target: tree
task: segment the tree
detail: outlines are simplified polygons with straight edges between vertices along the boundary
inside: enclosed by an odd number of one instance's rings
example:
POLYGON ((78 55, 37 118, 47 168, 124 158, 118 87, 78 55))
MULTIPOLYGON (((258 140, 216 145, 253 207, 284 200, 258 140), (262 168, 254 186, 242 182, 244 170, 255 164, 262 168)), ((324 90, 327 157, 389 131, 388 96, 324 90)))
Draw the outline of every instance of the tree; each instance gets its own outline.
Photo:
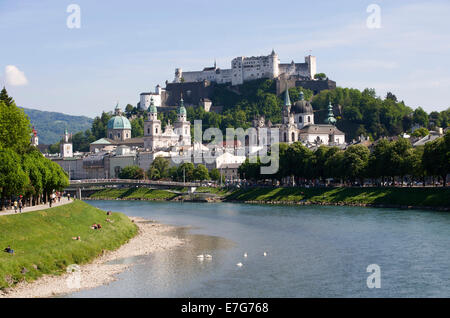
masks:
POLYGON ((446 178, 450 171, 450 132, 447 132, 444 136, 433 141, 425 144, 423 155, 423 165, 425 170, 429 175, 434 176, 441 176, 443 180, 443 185, 446 186, 446 178))
POLYGON ((9 106, 2 101, 0 101, 0 148, 10 148, 16 151, 23 151, 30 143, 31 127, 28 118, 25 114, 22 109, 18 108, 13 101, 9 106))
POLYGON ((170 163, 169 162, 166 158, 160 157, 156 157, 155 159, 150 166, 150 168, 147 174, 150 179, 154 180, 158 180, 162 178, 165 178, 169 176, 168 171, 169 173, 169 167, 170 163))
POLYGON ((220 179, 220 172, 217 168, 213 168, 209 173, 211 179, 215 181, 219 181, 220 179))
POLYGON ((135 166, 128 166, 122 169, 119 174, 119 178, 122 179, 144 179, 145 175, 144 171, 139 166, 133 165, 135 166))
POLYGON ((203 164, 199 164, 194 170, 193 175, 194 180, 204 181, 205 180, 209 180, 210 178, 208 170, 203 164))
POLYGON ((390 145, 389 141, 385 139, 381 139, 374 147, 372 153, 370 154, 368 167, 368 176, 375 178, 381 177, 382 181, 382 184, 384 184, 384 177, 392 175, 390 163, 390 145))
POLYGON ((347 148, 344 152, 343 160, 342 164, 344 175, 351 180, 360 179, 362 185, 365 175, 366 177, 366 169, 368 164, 370 152, 366 146, 360 145, 352 145, 347 148))
POLYGON ((323 80, 325 80, 327 77, 325 73, 318 73, 314 75, 314 79, 323 80))
POLYGON ((426 112, 420 107, 418 107, 418 108, 414 110, 413 117, 413 122, 418 124, 423 127, 428 127, 428 116, 426 112))
POLYGON ((6 106, 11 106, 14 102, 13 98, 9 96, 5 88, 4 86, 0 93, 0 101, 2 101, 4 102, 6 106))
POLYGON ((108 121, 112 118, 112 114, 104 112, 103 111, 100 117, 98 116, 94 119, 91 130, 93 135, 94 135, 96 140, 103 138, 105 138, 107 133, 107 125, 108 121))
POLYGON ((186 162, 178 166, 178 177, 180 181, 193 181, 194 179, 194 170, 195 168, 193 163, 189 162, 186 162))
POLYGON ((144 122, 143 118, 139 117, 140 118, 135 118, 135 119, 131 121, 131 136, 132 138, 139 137, 143 137, 144 135, 144 122))
POLYGON ((418 137, 424 137, 428 135, 429 134, 429 130, 427 128, 423 127, 422 127, 420 128, 419 128, 415 130, 414 131, 411 135, 411 136, 418 137))
POLYGON ((0 183, 2 206, 2 211, 4 207, 4 200, 10 196, 18 196, 29 182, 28 178, 26 174, 21 167, 21 163, 20 156, 11 149, 2 149, 0 152, 0 183))

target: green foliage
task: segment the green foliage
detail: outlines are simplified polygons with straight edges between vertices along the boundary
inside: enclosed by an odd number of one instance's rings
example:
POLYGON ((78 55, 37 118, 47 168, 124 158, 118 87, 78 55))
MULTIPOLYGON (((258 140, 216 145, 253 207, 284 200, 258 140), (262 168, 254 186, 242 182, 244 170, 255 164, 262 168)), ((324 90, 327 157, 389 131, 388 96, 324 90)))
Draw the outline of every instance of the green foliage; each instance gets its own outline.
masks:
POLYGON ((323 80, 327 79, 327 77, 325 73, 318 73, 314 75, 314 79, 323 80))
POLYGON ((30 144, 31 130, 30 122, 22 109, 18 108, 13 101, 8 105, 0 99, 0 148, 10 148, 16 151, 21 152, 30 144))
POLYGON ((425 170, 429 175, 442 177, 445 185, 446 176, 450 173, 450 132, 447 132, 444 137, 435 140, 431 142, 426 143, 424 148, 423 155, 423 165, 425 170))
POLYGON ((110 113, 102 112, 102 115, 99 117, 98 115, 93 121, 91 130, 96 140, 107 137, 107 125, 108 121, 112 118, 112 114, 110 113))
POLYGON ((199 164, 194 170, 193 175, 193 179, 199 181, 210 180, 210 178, 208 170, 203 164, 199 164))
POLYGON ((423 127, 422 127, 420 128, 419 128, 415 130, 414 131, 411 135, 411 136, 418 137, 424 137, 428 135, 429 134, 429 130, 427 128, 423 127))
POLYGON ((132 138, 139 137, 143 137, 144 135, 144 120, 142 117, 138 117, 131 121, 131 136, 132 138))
POLYGON ((85 131, 91 128, 94 119, 83 116, 74 116, 56 112, 43 111, 32 109, 22 108, 25 113, 29 117, 30 121, 37 131, 39 138, 39 143, 49 145, 59 142, 64 131, 67 128, 69 132, 76 133, 85 131))
POLYGON ((2 201, 9 196, 13 196, 14 195, 18 196, 23 190, 29 181, 27 175, 23 170, 21 164, 20 156, 10 148, 0 150, 0 179, 1 197, 2 201))
POLYGON ((143 169, 138 166, 134 165, 135 166, 129 166, 125 167, 120 171, 119 176, 120 179, 143 179, 145 178, 145 174, 143 169))
POLYGON ((9 276, 14 284, 22 280, 31 281, 45 274, 61 274, 65 272, 67 266, 71 264, 83 264, 91 261, 105 250, 112 250, 116 249, 137 234, 137 227, 123 213, 114 213, 108 216, 114 223, 105 222, 106 212, 93 207, 79 200, 72 203, 54 208, 17 215, 0 216, 0 246, 3 248, 9 245, 15 250, 14 257, 7 253, 0 253, 0 289, 12 286, 4 279, 9 276), (102 223, 102 230, 93 230, 89 227, 94 223, 102 223), (81 236, 81 241, 72 240, 73 236, 81 236), (23 268, 27 269, 26 273, 22 272, 23 268))
POLYGON ((157 157, 152 163, 147 173, 148 177, 153 180, 158 180, 163 178, 167 178, 169 175, 169 167, 170 163, 168 159, 161 157, 157 157))

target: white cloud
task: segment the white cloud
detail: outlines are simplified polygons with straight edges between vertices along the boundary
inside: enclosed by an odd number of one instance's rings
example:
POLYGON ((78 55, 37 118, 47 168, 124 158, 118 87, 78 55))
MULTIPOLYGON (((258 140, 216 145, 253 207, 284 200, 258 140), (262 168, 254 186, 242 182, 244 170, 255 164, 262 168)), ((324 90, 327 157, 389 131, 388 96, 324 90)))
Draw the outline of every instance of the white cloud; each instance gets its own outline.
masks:
POLYGON ((29 82, 28 81, 24 73, 25 72, 20 71, 16 66, 12 65, 7 65, 5 68, 5 76, 6 82, 8 85, 15 86, 20 86, 25 85, 29 82))

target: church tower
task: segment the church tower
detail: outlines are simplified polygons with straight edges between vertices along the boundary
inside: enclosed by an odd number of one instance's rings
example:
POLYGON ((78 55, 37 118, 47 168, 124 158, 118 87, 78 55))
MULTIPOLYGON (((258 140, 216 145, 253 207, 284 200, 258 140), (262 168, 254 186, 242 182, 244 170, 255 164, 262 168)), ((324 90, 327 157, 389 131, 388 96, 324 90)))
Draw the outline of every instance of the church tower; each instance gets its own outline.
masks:
POLYGON ((291 104, 289 93, 287 86, 286 86, 284 102, 283 110, 282 115, 282 123, 285 124, 289 124, 291 104))
POLYGON ((38 145, 38 139, 37 132, 34 127, 33 125, 32 130, 31 145, 37 147, 38 145))
POLYGON ((157 117, 157 108, 154 104, 153 98, 152 96, 148 110, 148 115, 147 119, 144 123, 144 147, 147 149, 153 150, 158 147, 158 141, 162 133, 161 125, 161 121, 157 117))
POLYGON ((65 132, 63 138, 60 144, 60 154, 62 158, 72 158, 73 156, 73 147, 71 139, 71 137, 68 132, 67 128, 66 127, 65 132))
POLYGON ((179 140, 182 145, 191 145, 190 123, 187 119, 187 114, 186 109, 184 106, 184 102, 182 97, 181 96, 180 105, 178 111, 177 121, 174 124, 175 131, 179 136, 179 140))

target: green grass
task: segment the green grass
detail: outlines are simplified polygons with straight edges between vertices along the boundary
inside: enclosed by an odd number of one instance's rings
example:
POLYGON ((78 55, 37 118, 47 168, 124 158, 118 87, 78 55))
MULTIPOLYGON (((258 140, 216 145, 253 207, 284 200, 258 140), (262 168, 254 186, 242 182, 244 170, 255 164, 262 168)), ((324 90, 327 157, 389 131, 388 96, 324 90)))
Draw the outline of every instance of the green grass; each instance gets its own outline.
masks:
POLYGON ((66 267, 71 264, 81 264, 89 262, 102 253, 103 250, 114 250, 136 235, 137 227, 123 213, 114 213, 109 217, 114 223, 105 222, 107 213, 79 200, 69 204, 49 209, 20 214, 0 216, 0 288, 8 287, 22 280, 32 281, 44 274, 59 274, 64 272, 66 267), (9 244, 15 251, 14 256, 3 251, 9 244), (94 223, 100 223, 103 227, 99 230, 93 230, 89 227, 94 223), (81 241, 72 240, 73 236, 81 236, 81 241), (20 273, 24 267, 28 272, 24 274, 20 273))
POLYGON ((438 207, 450 207, 450 188, 252 188, 238 190, 227 196, 225 200, 250 201, 274 201, 297 202, 304 200, 313 203, 353 203, 403 205, 438 207))
POLYGON ((164 190, 144 188, 121 188, 119 189, 106 189, 100 190, 91 195, 90 198, 95 199, 118 199, 116 198, 125 199, 136 199, 159 200, 168 200, 172 199, 177 196, 177 194, 164 190))

